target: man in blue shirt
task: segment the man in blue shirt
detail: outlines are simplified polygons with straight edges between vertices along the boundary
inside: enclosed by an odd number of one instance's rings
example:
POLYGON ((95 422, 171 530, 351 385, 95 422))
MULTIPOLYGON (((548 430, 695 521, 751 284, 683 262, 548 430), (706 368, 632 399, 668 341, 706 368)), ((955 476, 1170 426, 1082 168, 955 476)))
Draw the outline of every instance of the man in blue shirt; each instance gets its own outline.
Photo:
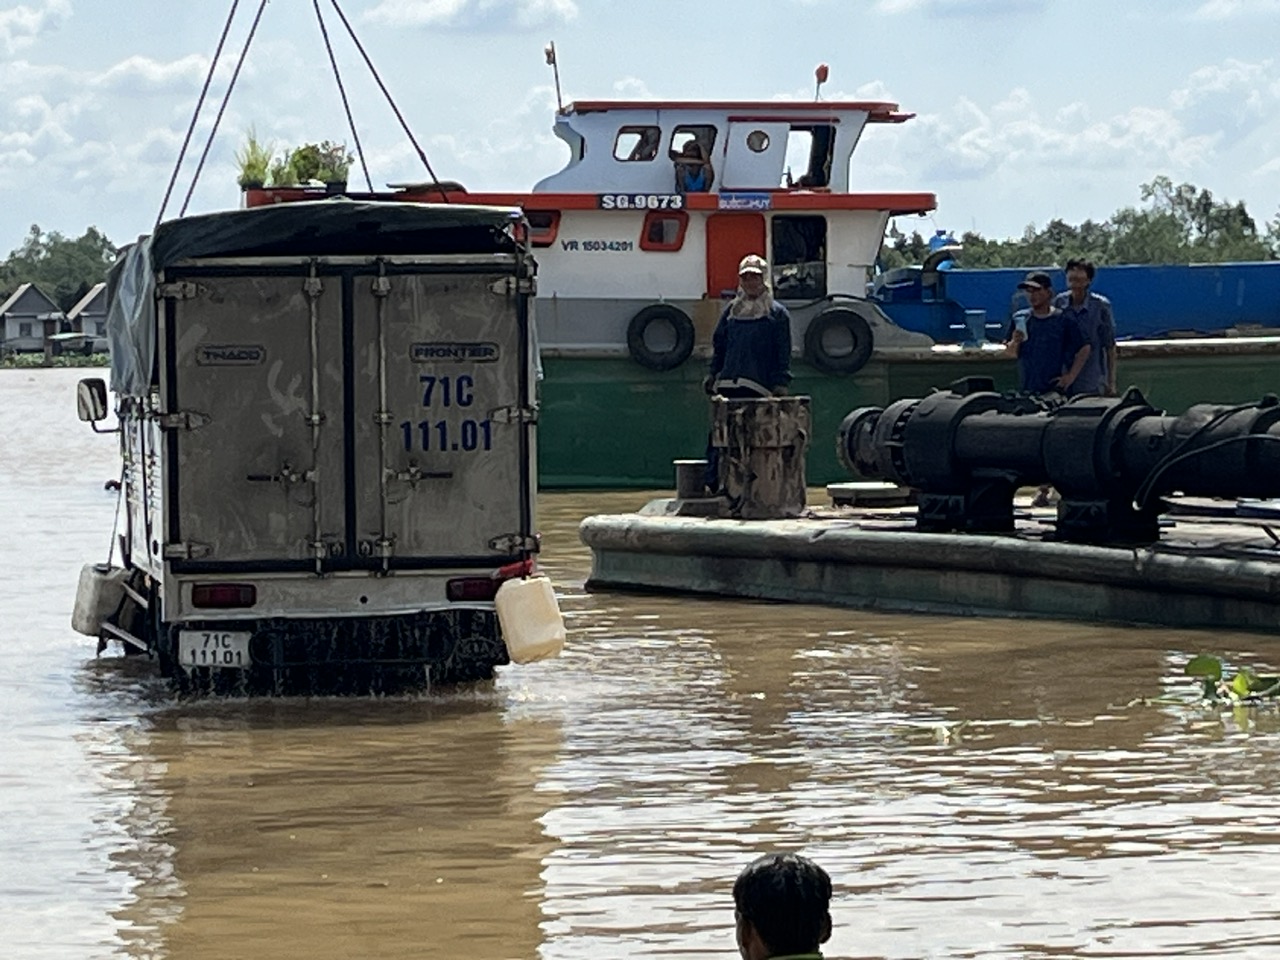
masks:
POLYGON ((1010 351, 1019 360, 1020 384, 1024 391, 1035 394, 1068 391, 1080 375, 1089 357, 1091 349, 1078 325, 1053 305, 1052 281, 1047 273, 1036 271, 1028 274, 1017 287, 1027 293, 1031 308, 1016 315, 1008 346, 1010 351))
MULTIPOLYGON (((1078 324, 1053 305, 1052 281, 1047 273, 1036 271, 1027 274, 1017 288, 1026 292, 1031 305, 1030 309, 1016 314, 1008 346, 1011 353, 1018 358, 1021 389, 1032 394, 1065 393, 1069 391, 1087 362, 1091 349, 1078 324)), ((1042 486, 1032 501, 1034 508, 1052 504, 1049 486, 1042 486)))
MULTIPOLYGON (((723 311, 712 336, 713 353, 708 375, 703 382, 705 392, 731 400, 759 399, 785 394, 791 379, 791 319, 786 307, 774 300, 766 279, 768 264, 761 255, 749 254, 739 264, 739 288, 735 297, 723 311)), ((713 491, 719 488, 717 451, 708 441, 705 485, 713 491)))
POLYGON ((1077 324, 1091 350, 1085 365, 1068 392, 1069 396, 1089 395, 1116 396, 1116 333, 1111 304, 1107 298, 1092 292, 1090 287, 1095 275, 1095 264, 1085 259, 1070 259, 1066 266, 1066 278, 1069 291, 1058 295, 1054 300, 1054 305, 1063 311, 1067 318, 1077 324))
POLYGON ((784 394, 791 379, 790 367, 792 343, 790 314, 785 307, 774 300, 765 277, 767 262, 760 256, 752 254, 743 258, 739 267, 739 288, 736 296, 723 311, 712 336, 713 354, 706 384, 707 390, 730 399, 745 399, 784 394))

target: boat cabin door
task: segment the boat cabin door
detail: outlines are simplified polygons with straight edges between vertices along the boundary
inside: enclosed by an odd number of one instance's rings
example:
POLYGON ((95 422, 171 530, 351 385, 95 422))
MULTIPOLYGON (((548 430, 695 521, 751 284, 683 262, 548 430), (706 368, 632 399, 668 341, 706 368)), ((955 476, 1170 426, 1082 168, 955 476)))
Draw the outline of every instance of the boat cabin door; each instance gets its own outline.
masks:
POLYGON ((744 256, 754 253, 768 258, 765 221, 763 214, 752 212, 711 214, 706 223, 707 293, 708 299, 715 300, 733 296, 738 286, 738 265, 744 256))
POLYGON ((790 128, 789 123, 745 120, 730 122, 725 143, 724 169, 721 174, 719 190, 776 190, 781 184, 787 153, 790 128))

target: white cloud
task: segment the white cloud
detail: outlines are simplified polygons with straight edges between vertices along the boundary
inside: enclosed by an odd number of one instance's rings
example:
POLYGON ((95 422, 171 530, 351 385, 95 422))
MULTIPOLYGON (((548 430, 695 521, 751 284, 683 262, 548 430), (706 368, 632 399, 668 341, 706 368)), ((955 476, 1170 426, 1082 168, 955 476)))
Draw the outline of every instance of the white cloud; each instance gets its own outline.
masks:
POLYGON ((1280 0, 1205 0, 1192 15, 1193 19, 1222 21, 1239 17, 1275 15, 1280 12, 1280 0))
POLYGON ((1200 133, 1219 132, 1232 141, 1240 139, 1264 124, 1280 107, 1280 72, 1271 59, 1253 64, 1230 59, 1220 64, 1203 67, 1191 73, 1187 85, 1171 92, 1170 102, 1189 129, 1200 133))
POLYGON ((0 45, 7 53, 12 54, 35 43, 39 36, 60 26, 71 14, 71 0, 45 0, 34 7, 24 4, 0 11, 0 45))
POLYGON ((643 80, 633 77, 627 77, 614 82, 613 91, 618 99, 653 99, 654 95, 650 89, 643 80))
POLYGON ((208 71, 209 61, 207 57, 197 54, 192 54, 177 60, 165 62, 139 55, 132 56, 111 66, 104 72, 92 78, 93 86, 125 94, 183 91, 197 89, 208 71))
POLYGON ((364 19, 390 27, 422 27, 429 26, 473 30, 528 29, 554 22, 564 22, 576 18, 579 9, 575 0, 383 0, 366 13, 364 19))
POLYGON ((877 0, 875 8, 878 13, 891 15, 911 13, 939 17, 974 17, 983 18, 1001 15, 1040 12, 1046 7, 1047 0, 877 0))
MULTIPOLYGON (((993 176, 1056 177, 1061 170, 1102 172, 1141 169, 1191 177, 1217 169, 1229 151, 1280 112, 1280 70, 1271 59, 1256 63, 1229 60, 1195 70, 1171 93, 1166 104, 1135 105, 1106 117, 1095 118, 1086 103, 1070 103, 1049 113, 1040 108, 1028 89, 1017 87, 995 103, 985 106, 961 97, 947 110, 923 115, 903 133, 895 152, 925 157, 922 170, 930 180, 963 181, 993 176)), ((1271 172, 1271 166, 1263 159, 1260 172, 1271 172)), ((1260 143, 1265 158, 1272 154, 1260 143)))

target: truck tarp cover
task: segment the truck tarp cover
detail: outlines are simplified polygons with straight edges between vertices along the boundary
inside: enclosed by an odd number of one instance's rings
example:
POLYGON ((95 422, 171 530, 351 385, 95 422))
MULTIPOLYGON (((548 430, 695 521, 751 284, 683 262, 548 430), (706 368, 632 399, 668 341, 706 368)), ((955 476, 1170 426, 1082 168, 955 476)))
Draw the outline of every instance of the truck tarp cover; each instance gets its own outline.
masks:
POLYGON ((357 201, 341 198, 291 203, 191 217, 162 223, 153 234, 131 245, 109 273, 107 332, 112 364, 111 387, 118 395, 143 396, 149 391, 155 348, 154 297, 157 274, 176 263, 203 258, 370 256, 513 253, 517 244, 507 229, 521 215, 516 209, 476 206, 357 201))

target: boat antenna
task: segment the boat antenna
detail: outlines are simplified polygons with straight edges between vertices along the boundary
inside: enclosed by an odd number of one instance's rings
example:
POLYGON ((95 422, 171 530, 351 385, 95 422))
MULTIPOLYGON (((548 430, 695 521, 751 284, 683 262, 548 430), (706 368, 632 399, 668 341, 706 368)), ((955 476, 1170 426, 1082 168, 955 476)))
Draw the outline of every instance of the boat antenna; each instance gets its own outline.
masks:
POLYGON ((558 112, 563 112, 563 105, 557 59, 554 41, 550 41, 545 49, 546 64, 552 66, 553 70, 557 101, 557 106, 558 112))
POLYGON ((829 72, 829 66, 825 63, 821 63, 816 66, 815 73, 816 84, 815 87, 815 101, 821 100, 820 92, 822 85, 828 80, 829 72))

